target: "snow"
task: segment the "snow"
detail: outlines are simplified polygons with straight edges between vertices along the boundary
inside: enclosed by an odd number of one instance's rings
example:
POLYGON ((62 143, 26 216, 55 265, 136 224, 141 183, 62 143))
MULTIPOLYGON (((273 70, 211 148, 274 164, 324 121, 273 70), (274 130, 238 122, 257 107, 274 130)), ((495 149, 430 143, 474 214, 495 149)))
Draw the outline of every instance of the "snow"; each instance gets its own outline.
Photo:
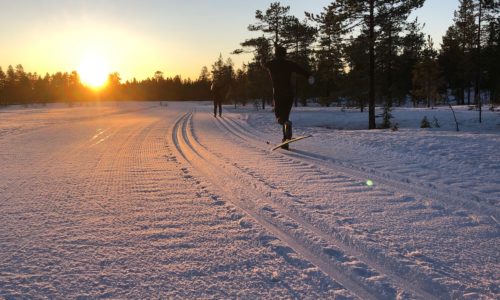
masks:
POLYGON ((71 106, 60 104, 27 107, 13 106, 0 109, 0 213, 0 298, 174 298, 443 299, 498 299, 500 295, 499 235, 500 227, 500 113, 483 110, 483 123, 479 124, 477 111, 455 106, 460 132, 455 131, 455 123, 450 108, 394 108, 392 123, 398 122, 398 130, 366 130, 368 114, 351 109, 312 107, 293 108, 294 136, 310 134, 314 137, 291 144, 291 151, 269 149, 281 140, 281 131, 270 109, 257 110, 252 106, 242 107, 224 106, 223 118, 213 118, 210 102, 169 102, 161 106, 156 102, 113 102, 71 106), (420 122, 425 115, 431 123, 437 118, 440 128, 420 129, 420 122))

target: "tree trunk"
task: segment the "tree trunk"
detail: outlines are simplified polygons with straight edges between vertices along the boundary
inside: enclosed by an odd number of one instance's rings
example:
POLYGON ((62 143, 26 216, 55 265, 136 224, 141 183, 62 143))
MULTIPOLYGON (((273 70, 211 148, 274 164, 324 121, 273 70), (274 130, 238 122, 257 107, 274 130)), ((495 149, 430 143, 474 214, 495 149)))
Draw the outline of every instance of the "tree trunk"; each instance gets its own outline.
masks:
MULTIPOLYGON (((295 77, 295 93, 294 106, 297 107, 298 107, 298 79, 296 74, 295 77)), ((298 55, 299 49, 299 44, 298 39, 299 39, 297 35, 296 38, 296 54, 297 60, 299 57, 299 53, 298 55)))
POLYGON ((374 83, 375 75, 375 54, 374 47, 375 37, 374 26, 375 28, 374 19, 374 5, 375 0, 370 0, 369 3, 370 12, 369 21, 369 58, 370 62, 369 71, 369 129, 376 129, 375 114, 375 81, 374 83))
POLYGON ((390 26, 389 31, 389 49, 388 68, 388 72, 387 76, 388 82, 387 81, 388 87, 387 103, 388 107, 392 107, 393 105, 392 92, 392 51, 393 47, 392 34, 392 29, 390 26))
POLYGON ((470 83, 467 89, 467 105, 470 105, 471 92, 470 83))
POLYGON ((479 111, 479 123, 482 123, 482 103, 480 95, 480 78, 481 68, 480 64, 481 46, 481 29, 482 7, 482 0, 479 0, 479 5, 478 24, 477 47, 477 54, 475 86, 475 102, 478 107, 479 111))

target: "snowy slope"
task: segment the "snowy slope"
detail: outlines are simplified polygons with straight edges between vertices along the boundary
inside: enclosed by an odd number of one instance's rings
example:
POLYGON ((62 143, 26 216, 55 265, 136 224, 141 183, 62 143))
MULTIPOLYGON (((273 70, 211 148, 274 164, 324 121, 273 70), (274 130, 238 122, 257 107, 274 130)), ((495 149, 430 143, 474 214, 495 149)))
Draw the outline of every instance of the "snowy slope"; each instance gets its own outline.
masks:
POLYGON ((280 141, 280 131, 270 111, 225 107, 222 118, 213 118, 210 103, 168 103, 167 107, 156 104, 131 102, 71 107, 52 105, 41 108, 11 108, 0 110, 0 153, 3 163, 0 173, 0 297, 98 298, 287 298, 408 299, 499 298, 500 163, 498 157, 500 142, 500 116, 494 112, 486 112, 483 125, 474 123, 475 112, 463 110, 457 113, 463 131, 456 133, 447 109, 427 110, 398 109, 394 112, 400 131, 365 131, 366 114, 330 108, 294 108, 294 134, 312 133, 315 137, 292 144, 292 151, 269 151, 271 144, 280 141), (417 127, 423 115, 436 116, 442 128, 421 130, 417 127))

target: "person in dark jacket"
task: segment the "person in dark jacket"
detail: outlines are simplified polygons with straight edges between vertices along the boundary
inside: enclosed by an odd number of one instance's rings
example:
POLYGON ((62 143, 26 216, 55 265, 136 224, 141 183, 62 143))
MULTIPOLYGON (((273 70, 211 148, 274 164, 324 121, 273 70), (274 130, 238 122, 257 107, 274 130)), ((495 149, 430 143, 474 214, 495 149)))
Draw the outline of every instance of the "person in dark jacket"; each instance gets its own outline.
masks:
POLYGON ((217 117, 217 110, 218 108, 219 116, 220 118, 222 115, 222 109, 223 93, 222 88, 215 82, 213 82, 211 86, 211 91, 213 96, 214 108, 214 117, 217 117))
MULTIPOLYGON (((310 74, 310 73, 296 63, 286 59, 286 49, 279 45, 275 47, 275 58, 267 62, 263 62, 262 64, 268 71, 272 81, 273 89, 274 110, 277 121, 283 128, 283 142, 292 138, 292 124, 289 118, 293 102, 294 95, 291 80, 292 73, 296 73, 305 77, 309 77, 309 83, 313 85, 314 79, 310 74)), ((281 148, 288 149, 288 145, 286 145, 281 148)))

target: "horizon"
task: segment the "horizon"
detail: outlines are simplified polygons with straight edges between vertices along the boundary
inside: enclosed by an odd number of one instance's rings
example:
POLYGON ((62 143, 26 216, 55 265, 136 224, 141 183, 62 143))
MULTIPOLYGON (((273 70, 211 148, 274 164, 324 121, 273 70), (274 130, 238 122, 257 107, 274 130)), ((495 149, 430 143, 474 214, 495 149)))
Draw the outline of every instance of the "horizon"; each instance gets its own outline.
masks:
MULTIPOLYGON (((218 0, 210 3, 194 1, 150 1, 138 3, 131 1, 109 1, 105 3, 94 1, 83 1, 69 3, 58 0, 49 0, 42 3, 31 0, 22 2, 0 3, 0 26, 12 29, 1 31, 0 36, 3 46, 0 50, 0 65, 5 71, 9 65, 15 66, 21 63, 26 71, 41 75, 77 71, 89 86, 98 86, 111 72, 118 72, 123 82, 134 79, 141 80, 153 77, 156 71, 162 71, 166 77, 180 76, 184 79, 196 80, 205 65, 209 70, 219 56, 233 60, 236 69, 251 60, 251 54, 231 55, 231 51, 240 47, 240 42, 257 35, 248 31, 246 26, 255 23, 255 10, 265 10, 273 1, 260 0, 251 2, 218 0), (98 70, 99 74, 85 75, 88 66, 98 70)), ((432 36, 437 48, 441 42, 441 37, 452 23, 453 13, 458 6, 458 1, 452 0, 443 1, 427 0, 422 8, 411 14, 410 19, 417 17, 424 26, 423 32, 432 36)), ((287 0, 279 3, 290 7, 290 14, 303 20, 305 11, 319 14, 331 1, 319 0, 309 4, 298 0, 287 0)))

